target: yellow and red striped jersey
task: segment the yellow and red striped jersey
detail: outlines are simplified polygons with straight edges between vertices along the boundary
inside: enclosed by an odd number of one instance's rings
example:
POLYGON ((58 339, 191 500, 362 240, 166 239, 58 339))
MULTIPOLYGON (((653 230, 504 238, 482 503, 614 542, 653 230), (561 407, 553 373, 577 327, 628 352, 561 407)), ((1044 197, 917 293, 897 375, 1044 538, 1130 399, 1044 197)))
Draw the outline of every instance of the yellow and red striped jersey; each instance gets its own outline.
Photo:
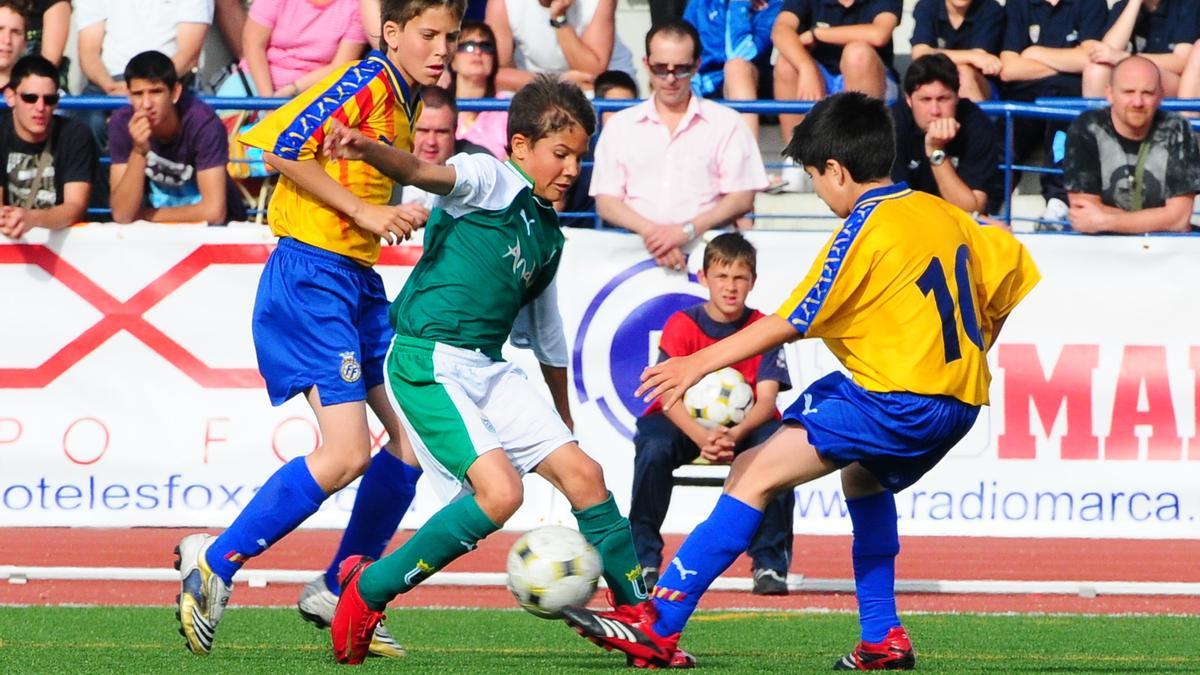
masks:
POLYGON ((1041 278, 1027 250, 1009 233, 997 227, 980 226, 967 213, 932 195, 910 190, 903 183, 872 190, 863 195, 841 227, 834 233, 808 273, 776 313, 807 337, 820 337, 861 387, 870 391, 949 396, 971 405, 987 404, 990 376, 985 353, 995 338, 997 322, 1007 316, 1041 278))
MULTIPOLYGON (((238 141, 290 160, 316 160, 330 177, 368 203, 387 204, 394 182, 366 162, 330 159, 322 152, 321 145, 333 119, 365 135, 407 151, 413 151, 412 126, 419 114, 419 98, 412 93, 397 68, 382 52, 372 51, 366 58, 340 68, 275 111, 238 137, 238 141)), ((380 241, 378 236, 356 226, 347 215, 334 209, 285 176, 281 176, 271 198, 268 215, 272 232, 349 257, 365 265, 373 265, 379 257, 380 241)))

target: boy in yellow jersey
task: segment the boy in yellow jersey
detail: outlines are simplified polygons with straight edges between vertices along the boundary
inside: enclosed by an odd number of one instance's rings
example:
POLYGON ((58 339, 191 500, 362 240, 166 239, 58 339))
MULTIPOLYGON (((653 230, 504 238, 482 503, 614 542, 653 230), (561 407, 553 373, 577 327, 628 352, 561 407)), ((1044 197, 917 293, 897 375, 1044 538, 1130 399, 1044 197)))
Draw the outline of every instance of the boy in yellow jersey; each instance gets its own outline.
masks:
POLYGON ((839 670, 912 669, 916 655, 895 611, 894 565, 899 549, 894 493, 911 485, 936 464, 972 427, 981 406, 987 404, 990 375, 985 357, 1007 316, 1040 278, 1024 247, 1001 228, 979 226, 963 211, 938 198, 889 181, 895 146, 891 120, 883 103, 859 93, 843 93, 819 103, 796 130, 785 154, 806 168, 818 194, 844 222, 787 301, 774 313, 706 349, 647 368, 639 392, 673 407, 704 374, 803 337, 820 337, 851 375, 835 372, 814 382, 784 414, 784 427, 769 440, 737 458, 713 513, 692 532, 661 577, 651 599, 634 613, 597 613, 574 607, 564 613, 566 621, 595 643, 624 651, 641 665, 665 665, 677 649, 679 634, 706 588, 746 548, 772 495, 839 470, 854 531, 852 554, 862 636, 855 649, 833 665, 839 670))
MULTIPOLYGON (((428 212, 417 206, 387 206, 394 182, 365 162, 330 157, 321 150, 324 137, 335 124, 353 128, 369 138, 412 151, 412 129, 419 110, 419 87, 437 82, 454 50, 466 0, 384 0, 381 5, 381 49, 342 67, 276 111, 238 139, 244 144, 262 149, 266 160, 282 174, 269 205, 270 227, 281 238, 263 270, 254 307, 253 332, 259 366, 273 404, 279 405, 302 392, 314 410, 322 443, 310 456, 289 461, 267 480, 227 530, 218 537, 200 534, 185 537, 178 547, 181 588, 178 617, 189 650, 208 654, 237 570, 315 513, 326 498, 363 474, 350 520, 329 573, 306 586, 298 606, 304 618, 327 627, 337 603, 339 561, 353 554, 380 556, 412 500, 420 466, 384 391, 383 361, 392 337, 382 279, 372 268, 379 255, 382 238, 393 244, 423 224, 428 212), (366 412, 368 404, 382 422, 390 441, 373 459, 366 412)), ((381 628, 370 645, 374 653, 398 657, 404 650, 381 628)))

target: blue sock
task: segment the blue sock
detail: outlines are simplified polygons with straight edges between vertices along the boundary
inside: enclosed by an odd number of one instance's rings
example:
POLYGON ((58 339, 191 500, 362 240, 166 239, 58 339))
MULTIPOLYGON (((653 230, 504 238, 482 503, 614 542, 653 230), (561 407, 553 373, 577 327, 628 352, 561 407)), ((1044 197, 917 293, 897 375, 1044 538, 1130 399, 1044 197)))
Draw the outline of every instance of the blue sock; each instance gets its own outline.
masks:
POLYGON ((854 534, 852 552, 862 640, 872 643, 882 642, 891 628, 900 625, 895 598, 895 559, 900 549, 897 527, 897 514, 893 492, 886 491, 863 498, 850 499, 846 502, 853 525, 854 534))
POLYGON ((728 495, 722 495, 708 518, 689 535, 671 562, 663 568, 651 598, 659 614, 653 630, 659 635, 668 636, 680 632, 697 606, 700 598, 711 584, 748 546, 762 519, 762 512, 728 495))
POLYGON ((359 554, 378 560, 395 532, 414 498, 417 481, 422 472, 420 468, 409 466, 385 449, 376 454, 362 477, 349 521, 334 559, 325 572, 325 583, 334 594, 341 594, 337 576, 340 563, 349 556, 359 554))
POLYGON ((248 559, 260 554, 318 510, 327 495, 314 479, 303 457, 291 460, 268 479, 234 521, 207 549, 206 560, 213 572, 228 584, 232 582, 233 576, 248 559))

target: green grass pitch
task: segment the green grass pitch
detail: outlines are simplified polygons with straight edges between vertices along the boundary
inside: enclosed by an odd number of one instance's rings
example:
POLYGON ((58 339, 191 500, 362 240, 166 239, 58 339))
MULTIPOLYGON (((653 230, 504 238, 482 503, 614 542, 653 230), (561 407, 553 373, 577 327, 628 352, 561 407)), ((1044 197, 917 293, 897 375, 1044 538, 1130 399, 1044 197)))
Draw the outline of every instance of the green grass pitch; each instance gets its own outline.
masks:
MULTIPOLYGON (((0 607, 0 673, 62 672, 67 673, 221 673, 392 672, 520 673, 625 672, 623 657, 601 651, 572 633, 564 624, 537 619, 521 611, 400 609, 389 612, 388 626, 410 652, 404 660, 371 659, 358 671, 333 664, 328 634, 303 623, 292 609, 231 609, 221 623, 214 653, 204 658, 187 653, 177 632, 172 608, 46 607, 0 607)), ((964 615, 910 615, 905 619, 918 650, 918 670, 926 672, 1098 673, 1200 672, 1200 617, 1144 617, 964 615)), ((852 613, 718 612, 697 613, 684 642, 708 672, 825 672, 857 636, 857 623, 852 613)))

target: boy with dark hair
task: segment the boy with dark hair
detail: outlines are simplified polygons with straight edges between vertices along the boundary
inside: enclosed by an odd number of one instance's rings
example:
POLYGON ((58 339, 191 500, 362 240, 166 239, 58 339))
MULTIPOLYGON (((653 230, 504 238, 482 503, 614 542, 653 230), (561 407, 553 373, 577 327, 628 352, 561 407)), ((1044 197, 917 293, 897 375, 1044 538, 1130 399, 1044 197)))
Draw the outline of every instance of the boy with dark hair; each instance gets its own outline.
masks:
MULTIPOLYGON (((755 392, 754 404, 738 425, 708 429, 702 426, 680 405, 665 410, 658 401, 651 404, 637 421, 632 494, 629 516, 639 559, 649 587, 655 586, 661 565, 663 541, 660 530, 670 504, 673 470, 702 456, 708 461, 727 462, 745 450, 765 442, 780 426, 776 400, 778 393, 792 387, 781 348, 733 364, 755 392)), ((719 235, 706 245, 698 281, 710 292, 708 301, 674 313, 663 326, 659 346, 659 360, 688 355, 748 327, 765 316, 745 304, 757 278, 755 247, 738 232, 719 235)), ((748 551, 753 561, 753 593, 761 595, 787 595, 786 580, 791 554, 794 493, 784 490, 770 502, 748 551)))
POLYGON ((896 133, 897 157, 891 171, 892 180, 940 197, 969 213, 992 213, 1003 201, 1003 181, 999 169, 1000 155, 994 122, 973 102, 959 96, 961 71, 946 54, 928 54, 913 61, 905 75, 904 84, 905 97, 891 107, 896 133))
POLYGON ((30 9, 29 2, 25 0, 0 0, 0 87, 7 86, 10 81, 12 72, 16 62, 26 52, 26 37, 27 19, 30 9))
MULTIPOLYGON (((397 181, 444 195, 428 220, 424 253, 389 312, 396 334, 386 367, 392 400, 434 488, 447 503, 400 548, 376 563, 361 555, 342 563, 342 593, 332 625, 334 655, 340 663, 361 663, 366 641, 390 600, 411 589, 501 527, 523 503, 522 474, 534 470, 567 496, 582 534, 601 554, 605 577, 618 607, 644 602, 646 595, 628 524, 605 485, 601 467, 580 449, 563 419, 568 411, 566 368, 544 368, 556 406, 550 406, 515 366, 502 360, 500 349, 523 305, 532 305, 532 315, 547 326, 559 324, 553 283, 565 242, 553 207, 576 177, 596 121, 592 106, 576 85, 541 75, 514 95, 508 120, 509 162, 482 155, 457 155, 444 166, 432 165, 350 129, 336 129, 325 139, 328 152, 365 161, 397 181)), ((550 337, 534 329, 535 342, 550 337)))
POLYGON ((994 0, 919 0, 913 9, 914 31, 911 39, 913 60, 932 54, 944 54, 956 65, 960 82, 958 92, 961 97, 977 102, 992 98, 1002 65, 999 55, 1004 34, 1005 20, 1004 9, 994 0))
POLYGON ((598 75, 594 82, 593 90, 595 99, 605 99, 609 98, 620 99, 638 99, 638 87, 636 81, 627 73, 623 71, 609 70, 598 75))
POLYGON ((58 69, 42 56, 26 56, 16 62, 12 70, 12 77, 4 93, 9 109, 0 115, 0 165, 6 173, 0 187, 4 206, 0 210, 0 233, 15 239, 36 226, 56 231, 83 220, 98 165, 96 146, 86 128, 73 120, 53 114, 59 102, 58 69))
MULTIPOLYGON (((334 125, 346 125, 378 141, 412 150, 412 125, 419 111, 419 87, 434 84, 446 69, 457 38, 466 0, 383 0, 381 49, 342 67, 271 114, 237 140, 263 150, 265 160, 281 174, 269 205, 270 228, 281 239, 267 262, 259 284, 252 323, 259 368, 274 406, 302 393, 314 411, 322 443, 312 454, 287 462, 266 481, 225 532, 216 538, 202 533, 185 537, 177 548, 182 587, 178 616, 189 650, 207 654, 231 592, 233 576, 249 558, 256 557, 318 510, 326 498, 362 475, 349 522, 329 570, 305 586, 297 606, 302 616, 322 628, 330 624, 339 593, 336 571, 342 559, 353 554, 380 555, 412 502, 421 468, 387 400, 382 363, 392 337, 382 279, 373 269, 383 240, 396 244, 424 222, 428 211, 413 205, 388 206, 394 182, 369 164, 328 156, 321 144, 334 125), (366 410, 369 405, 389 436, 382 450, 371 457, 372 441, 366 410)), ((373 654, 402 657, 404 650, 381 628, 365 637, 373 654)))
POLYGON ((229 157, 227 132, 214 110, 182 87, 170 58, 158 51, 147 51, 134 56, 125 68, 124 81, 128 88, 130 106, 117 110, 109 120, 108 135, 112 162, 109 173, 110 199, 113 221, 127 223, 137 220, 172 223, 203 222, 217 224, 246 219, 245 205, 226 169, 229 157))
POLYGON ((851 375, 836 371, 815 381, 784 414, 784 429, 735 460, 722 496, 708 519, 693 531, 659 581, 651 602, 621 613, 598 613, 582 608, 566 608, 564 619, 596 644, 623 651, 641 665, 661 665, 673 657, 681 631, 706 589, 745 549, 772 495, 839 470, 853 528, 852 554, 862 640, 833 666, 839 670, 912 669, 916 655, 896 613, 894 581, 899 542, 894 494, 918 481, 968 432, 987 399, 990 376, 986 356, 1007 316, 1040 278, 1025 249, 1007 231, 983 226, 935 197, 892 183, 887 176, 894 158, 890 117, 882 102, 859 93, 843 93, 816 104, 785 151, 811 175, 816 193, 844 221, 793 293, 774 314, 705 349, 647 368, 637 394, 660 399, 668 409, 704 374, 803 337, 820 337, 851 375))

